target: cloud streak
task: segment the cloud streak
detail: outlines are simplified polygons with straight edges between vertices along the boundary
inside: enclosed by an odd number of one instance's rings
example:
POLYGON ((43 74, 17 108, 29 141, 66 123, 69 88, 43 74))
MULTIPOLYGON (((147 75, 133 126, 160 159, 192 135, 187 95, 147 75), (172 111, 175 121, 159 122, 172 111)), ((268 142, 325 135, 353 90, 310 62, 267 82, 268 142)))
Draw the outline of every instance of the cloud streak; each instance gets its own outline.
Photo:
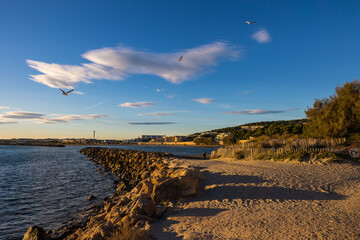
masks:
POLYGON ((0 121, 0 125, 5 124, 16 124, 19 122, 13 121, 0 121))
POLYGON ((136 108, 141 108, 154 106, 154 103, 152 102, 132 102, 134 103, 128 102, 126 102, 118 105, 119 107, 136 108))
POLYGON ((293 109, 281 110, 268 110, 260 109, 246 110, 234 111, 226 112, 227 114, 242 115, 255 115, 270 114, 274 114, 281 113, 285 112, 299 110, 296 108, 291 108, 293 109))
POLYGON ((192 99, 192 101, 198 102, 204 104, 209 104, 214 102, 214 98, 199 98, 195 99, 192 99))
POLYGON ((153 112, 155 113, 147 113, 137 114, 140 116, 172 116, 177 114, 173 113, 159 113, 153 112))
POLYGON ((107 101, 103 101, 103 102, 98 103, 94 105, 87 108, 85 109, 87 110, 91 109, 97 106, 101 105, 107 101))
POLYGON ((262 29, 252 35, 252 38, 256 41, 260 43, 264 43, 272 41, 271 40, 270 34, 264 29, 262 29))
POLYGON ((128 122, 128 124, 133 125, 162 125, 175 124, 175 122, 128 122))
POLYGON ((236 47, 223 42, 216 42, 193 48, 171 53, 155 53, 121 46, 117 47, 92 50, 83 54, 82 57, 91 63, 83 63, 79 65, 62 65, 54 63, 48 63, 27 59, 28 66, 42 73, 37 75, 30 75, 30 79, 53 88, 65 88, 69 89, 80 83, 92 83, 92 80, 104 79, 107 80, 122 80, 131 74, 146 74, 155 75, 175 84, 181 83, 197 76, 203 73, 209 68, 218 64, 221 59, 227 59, 236 60, 240 54, 240 50, 236 47), (183 56, 183 60, 180 64, 178 60, 179 56, 183 56))
POLYGON ((51 114, 49 115, 40 113, 30 112, 16 111, 12 111, 4 114, 0 114, 0 124, 19 123, 16 121, 10 121, 13 120, 17 120, 32 121, 39 124, 47 124, 64 123, 68 123, 72 121, 85 120, 92 120, 110 117, 107 115, 92 114, 84 115, 72 114, 68 115, 56 114, 51 114))
POLYGON ((0 115, 3 117, 1 118, 18 119, 37 119, 41 118, 46 115, 44 114, 31 112, 13 111, 11 112, 7 112, 6 114, 0 115))

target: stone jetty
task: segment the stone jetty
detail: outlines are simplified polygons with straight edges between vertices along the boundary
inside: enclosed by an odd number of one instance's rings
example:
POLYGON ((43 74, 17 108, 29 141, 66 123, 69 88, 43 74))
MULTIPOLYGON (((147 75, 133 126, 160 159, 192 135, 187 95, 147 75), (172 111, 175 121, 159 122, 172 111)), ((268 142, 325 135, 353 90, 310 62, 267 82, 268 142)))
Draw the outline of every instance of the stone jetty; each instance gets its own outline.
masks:
MULTIPOLYGON (((185 197, 189 197, 196 194, 202 176, 200 172, 193 168, 182 168, 169 166, 167 163, 169 159, 173 158, 172 154, 157 152, 148 152, 129 150, 105 148, 93 147, 88 147, 80 151, 96 164, 100 165, 104 170, 113 173, 118 179, 117 191, 108 198, 104 200, 104 204, 96 211, 89 215, 81 225, 71 226, 60 234, 49 234, 49 239, 84 240, 102 240, 125 239, 152 239, 148 233, 151 228, 151 223, 160 218, 166 210, 167 204, 185 197)), ((42 238, 26 238, 29 240, 42 238)))

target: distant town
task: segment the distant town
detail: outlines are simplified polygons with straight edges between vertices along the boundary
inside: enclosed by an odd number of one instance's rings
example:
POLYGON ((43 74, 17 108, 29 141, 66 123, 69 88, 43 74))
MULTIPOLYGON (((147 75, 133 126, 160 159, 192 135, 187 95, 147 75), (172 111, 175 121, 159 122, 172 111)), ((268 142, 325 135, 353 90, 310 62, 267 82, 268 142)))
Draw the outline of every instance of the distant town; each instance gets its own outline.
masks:
MULTIPOLYGON (((40 139, 22 138, 4 139, 0 139, 0 145, 26 145, 49 146, 76 145, 112 145, 127 144, 150 145, 201 145, 198 140, 203 139, 210 136, 213 140, 212 145, 224 145, 223 139, 232 136, 232 132, 224 132, 208 131, 206 132, 197 133, 189 135, 178 135, 174 136, 158 135, 141 135, 140 137, 132 139, 117 140, 97 139, 95 137, 95 131, 92 138, 70 138, 60 139, 52 138, 40 139)), ((242 129, 249 131, 254 130, 258 128, 263 128, 263 126, 241 126, 241 130, 242 129)))

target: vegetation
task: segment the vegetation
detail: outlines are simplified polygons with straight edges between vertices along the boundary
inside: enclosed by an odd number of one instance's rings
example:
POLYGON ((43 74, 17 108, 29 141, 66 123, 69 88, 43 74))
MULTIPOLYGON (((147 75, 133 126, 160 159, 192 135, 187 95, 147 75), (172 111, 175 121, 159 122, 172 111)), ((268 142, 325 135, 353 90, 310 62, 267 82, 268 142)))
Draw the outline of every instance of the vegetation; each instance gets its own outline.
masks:
POLYGON ((278 121, 256 122, 238 126, 219 129, 213 130, 210 132, 225 133, 230 133, 232 137, 225 137, 223 140, 224 145, 228 145, 235 144, 239 140, 243 140, 250 139, 250 137, 257 137, 257 138, 265 136, 275 138, 284 137, 288 137, 302 135, 304 126, 308 120, 305 119, 299 119, 295 120, 283 121, 278 121), (262 126, 258 128, 253 130, 248 130, 241 127, 245 126, 262 126))
POLYGON ((245 155, 243 151, 237 151, 235 154, 236 159, 239 160, 246 158, 245 157, 245 155))
POLYGON ((313 108, 308 108, 306 112, 307 118, 310 120, 306 130, 306 135, 313 137, 347 137, 360 132, 360 80, 354 80, 356 81, 346 83, 341 87, 337 86, 334 95, 323 99, 316 99, 313 108))
POLYGON ((113 233, 110 237, 104 238, 107 240, 140 240, 149 239, 149 236, 147 232, 143 230, 132 227, 128 224, 125 224, 117 231, 113 233))
POLYGON ((202 136, 204 137, 199 137, 194 140, 195 144, 198 145, 215 145, 218 143, 214 141, 214 137, 208 136, 202 136))
POLYGON ((344 159, 348 159, 350 158, 348 154, 346 153, 337 153, 322 151, 322 152, 300 151, 294 151, 296 152, 292 152, 277 154, 265 154, 259 155, 255 158, 258 160, 270 160, 272 159, 276 161, 282 161, 286 159, 291 160, 303 161, 309 159, 317 159, 322 160, 327 159, 325 160, 329 163, 336 163, 343 162, 344 159))

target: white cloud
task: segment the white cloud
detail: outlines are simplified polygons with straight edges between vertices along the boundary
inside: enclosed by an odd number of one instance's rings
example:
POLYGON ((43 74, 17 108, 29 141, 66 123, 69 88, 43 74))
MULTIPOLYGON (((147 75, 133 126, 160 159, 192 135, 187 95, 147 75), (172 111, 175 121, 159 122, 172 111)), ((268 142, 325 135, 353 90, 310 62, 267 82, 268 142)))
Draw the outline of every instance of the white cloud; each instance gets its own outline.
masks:
POLYGON ((244 110, 237 111, 225 112, 229 114, 244 115, 250 115, 267 114, 272 114, 281 113, 285 112, 299 110, 296 108, 291 108, 293 109, 279 110, 266 110, 262 109, 244 110))
POLYGON ((73 93, 81 95, 84 95, 86 93, 78 91, 73 91, 73 93))
POLYGON ((163 89, 156 89, 157 92, 161 92, 165 90, 163 89))
POLYGON ((10 109, 10 107, 6 106, 0 106, 0 109, 10 109))
POLYGON ((195 48, 171 53, 155 53, 123 47, 105 48, 88 51, 81 56, 92 63, 84 63, 80 65, 62 65, 54 63, 48 63, 31 60, 27 60, 28 65, 44 74, 34 75, 30 75, 32 80, 46 85, 53 88, 72 88, 79 83, 93 83, 90 81, 94 79, 117 80, 122 80, 129 74, 149 74, 159 76, 172 83, 177 84, 190 79, 202 73, 209 67, 214 66, 223 58, 235 59, 240 55, 240 50, 223 42, 216 42, 195 48), (179 56, 183 56, 182 62, 178 63, 179 56))
POLYGON ((252 38, 256 41, 260 43, 270 42, 271 40, 270 34, 264 29, 262 29, 252 35, 252 38))
POLYGON ((138 108, 149 107, 154 106, 154 103, 150 102, 136 102, 132 103, 130 102, 126 102, 122 104, 117 105, 120 107, 125 107, 138 108))
POLYGON ((214 102, 214 98, 199 98, 195 99, 192 99, 192 101, 195 101, 200 103, 207 104, 214 102))
POLYGON ((137 114, 140 116, 172 116, 177 114, 173 113, 158 113, 154 112, 156 113, 147 113, 137 114))

